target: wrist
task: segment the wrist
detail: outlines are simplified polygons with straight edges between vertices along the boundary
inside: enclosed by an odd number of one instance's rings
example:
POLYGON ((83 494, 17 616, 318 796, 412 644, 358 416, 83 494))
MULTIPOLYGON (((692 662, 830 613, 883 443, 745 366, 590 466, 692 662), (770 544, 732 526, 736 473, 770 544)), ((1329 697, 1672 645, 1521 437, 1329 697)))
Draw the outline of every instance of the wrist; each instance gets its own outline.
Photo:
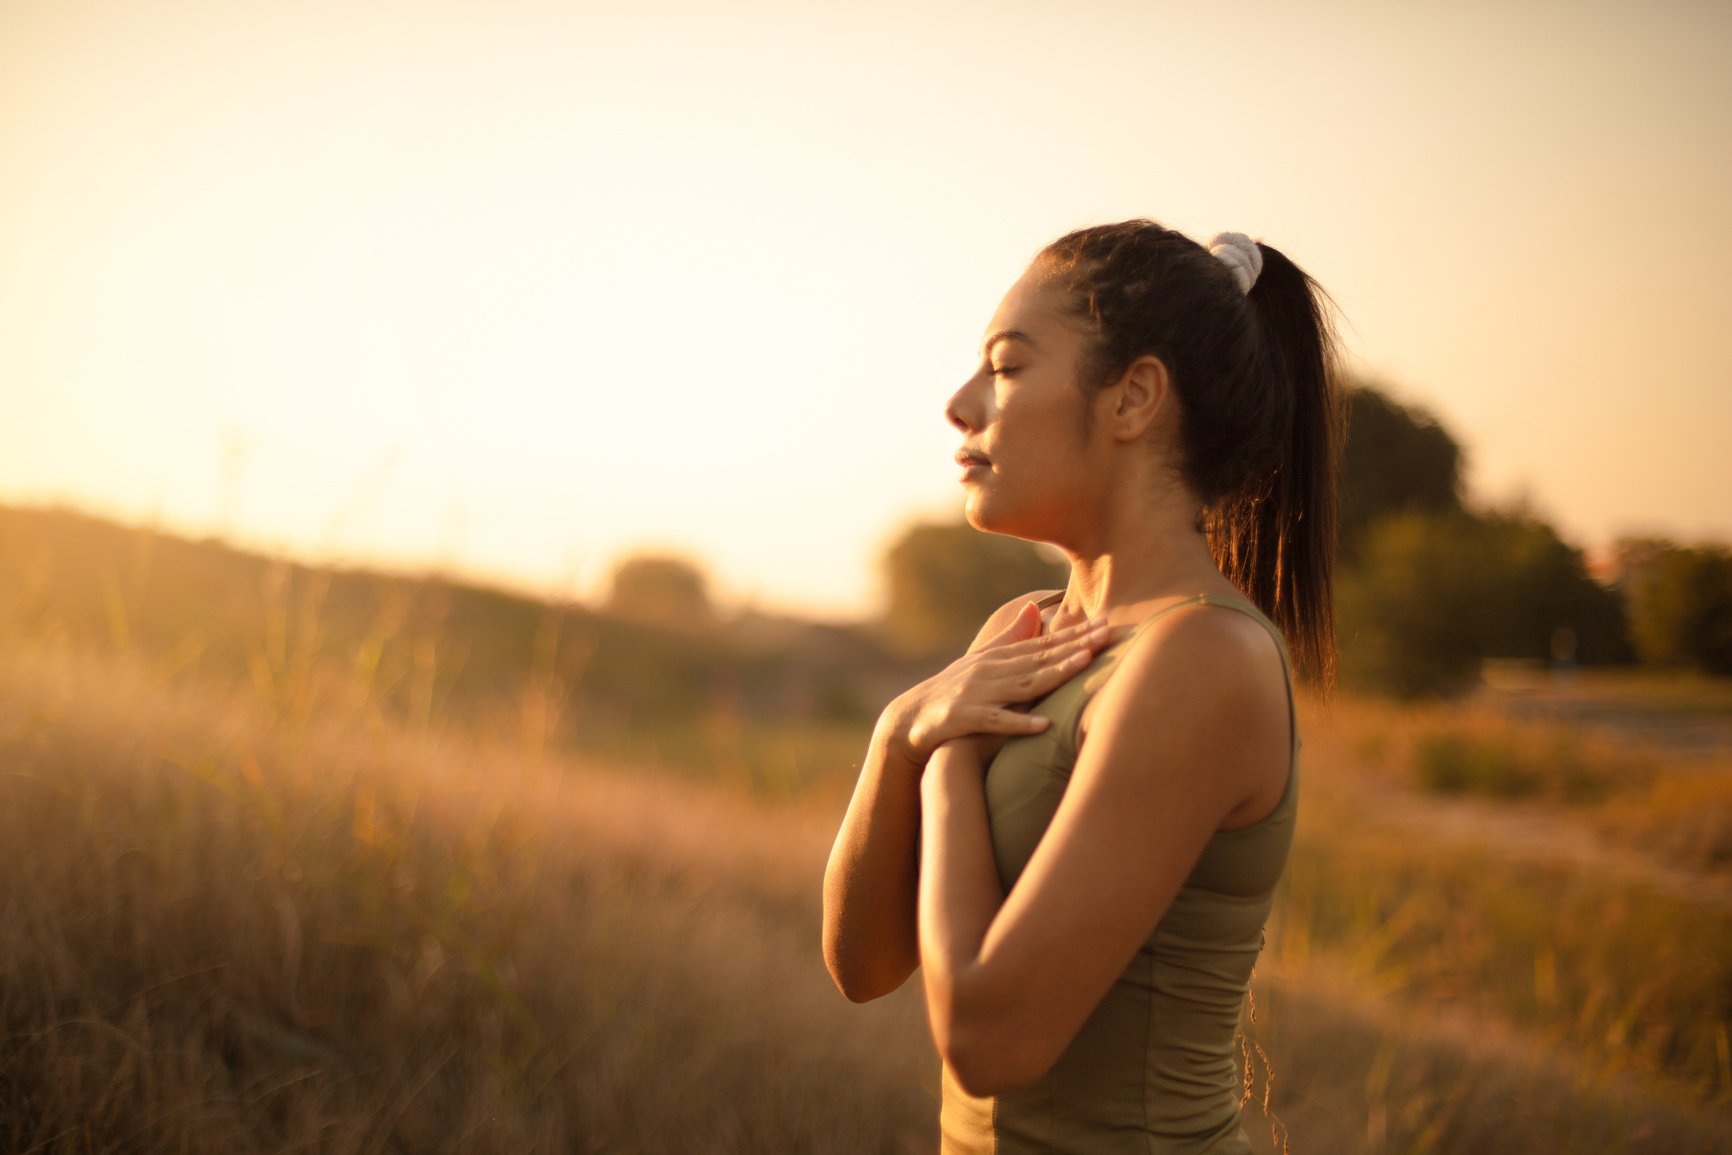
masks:
POLYGON ((934 752, 922 773, 920 785, 924 801, 929 805, 947 797, 951 798, 977 794, 983 789, 984 773, 981 762, 967 739, 954 739, 941 744, 934 752))
POLYGON ((917 770, 922 767, 927 759, 916 751, 911 740, 911 730, 916 711, 909 701, 909 691, 890 701, 881 713, 876 728, 877 738, 884 746, 888 755, 893 759, 917 770))
POLYGON ((981 756, 980 746, 975 735, 965 735, 942 742, 927 761, 928 773, 940 773, 951 776, 971 776, 979 778, 984 776, 985 760, 981 756))

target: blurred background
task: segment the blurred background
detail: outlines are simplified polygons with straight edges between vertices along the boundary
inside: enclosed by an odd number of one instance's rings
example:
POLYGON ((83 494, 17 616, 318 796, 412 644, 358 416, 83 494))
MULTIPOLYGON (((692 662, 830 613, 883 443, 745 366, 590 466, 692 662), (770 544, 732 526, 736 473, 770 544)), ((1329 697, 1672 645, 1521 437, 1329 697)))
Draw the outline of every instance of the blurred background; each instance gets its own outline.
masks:
POLYGON ((997 298, 1047 240, 1085 223, 1148 215, 1199 237, 1239 229, 1284 249, 1340 306, 1350 404, 1340 584, 1341 692, 1303 703, 1305 814, 1244 1023, 1246 1122, 1260 1148, 1354 1152, 1732 1151, 1732 398, 1724 340, 1732 243, 1732 11, 1713 3, 922 4, 9 2, 0 4, 0 798, 0 1144, 16 1150, 893 1151, 935 1147, 937 1072, 916 991, 854 1008, 830 987, 816 948, 821 867, 878 710, 965 645, 986 612, 1019 593, 1064 583, 1062 558, 964 527, 943 402, 971 370, 997 298))

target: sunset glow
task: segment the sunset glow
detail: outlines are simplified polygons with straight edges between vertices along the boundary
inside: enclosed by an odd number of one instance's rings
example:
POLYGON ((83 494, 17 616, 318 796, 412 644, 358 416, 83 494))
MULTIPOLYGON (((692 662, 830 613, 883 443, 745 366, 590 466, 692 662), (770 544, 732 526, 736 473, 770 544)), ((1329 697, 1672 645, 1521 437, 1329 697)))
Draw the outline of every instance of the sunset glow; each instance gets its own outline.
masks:
POLYGON ((1284 249, 1334 295, 1360 372, 1434 411, 1465 443, 1476 497, 1528 500, 1582 546, 1641 530, 1732 539, 1727 267, 1732 266, 1732 9, 1709 4, 1370 5, 915 5, 436 3, 37 3, 0 7, 0 502, 56 502, 311 557, 454 569, 545 591, 591 596, 614 558, 638 547, 676 548, 706 562, 726 599, 843 615, 873 610, 879 548, 907 518, 961 509, 942 403, 967 371, 999 296, 1039 246, 1075 225, 1146 214, 1198 236, 1241 229, 1284 249))

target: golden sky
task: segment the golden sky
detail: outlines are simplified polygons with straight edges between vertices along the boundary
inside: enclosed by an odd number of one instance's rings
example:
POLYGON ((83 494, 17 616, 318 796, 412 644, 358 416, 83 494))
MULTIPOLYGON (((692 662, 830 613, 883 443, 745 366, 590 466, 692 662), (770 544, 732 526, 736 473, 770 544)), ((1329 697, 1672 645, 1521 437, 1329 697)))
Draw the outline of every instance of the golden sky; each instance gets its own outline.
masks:
POLYGON ((592 594, 620 552, 673 545, 705 561, 726 598, 819 612, 864 613, 875 604, 878 550, 907 517, 961 509, 943 401, 967 372, 998 297, 1040 245, 1076 225, 1147 214, 1200 237, 1233 228, 1279 245, 1332 291, 1362 370, 1437 413, 1468 446, 1472 492, 1483 500, 1525 499, 1585 547, 1637 530, 1732 540, 1732 281, 1732 4, 1556 1, 1436 3, 672 3, 386 0, 0 0, 0 501, 54 501, 314 557, 452 567, 545 590, 592 594))

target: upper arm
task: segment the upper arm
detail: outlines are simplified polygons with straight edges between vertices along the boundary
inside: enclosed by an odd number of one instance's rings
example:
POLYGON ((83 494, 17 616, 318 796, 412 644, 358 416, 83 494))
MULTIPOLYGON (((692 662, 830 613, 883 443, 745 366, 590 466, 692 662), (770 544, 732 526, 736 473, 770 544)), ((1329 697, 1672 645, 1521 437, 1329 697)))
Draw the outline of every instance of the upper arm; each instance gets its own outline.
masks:
POLYGON ((1055 1061, 1163 915, 1214 833, 1233 809, 1287 770, 1289 748, 1285 676, 1278 652, 1261 626, 1240 614, 1186 611, 1174 615, 1134 643, 1103 690, 1069 784, 1046 832, 985 935, 977 961, 996 1038, 1006 1047, 1027 1048, 1026 1070, 1044 1071, 1055 1061))

